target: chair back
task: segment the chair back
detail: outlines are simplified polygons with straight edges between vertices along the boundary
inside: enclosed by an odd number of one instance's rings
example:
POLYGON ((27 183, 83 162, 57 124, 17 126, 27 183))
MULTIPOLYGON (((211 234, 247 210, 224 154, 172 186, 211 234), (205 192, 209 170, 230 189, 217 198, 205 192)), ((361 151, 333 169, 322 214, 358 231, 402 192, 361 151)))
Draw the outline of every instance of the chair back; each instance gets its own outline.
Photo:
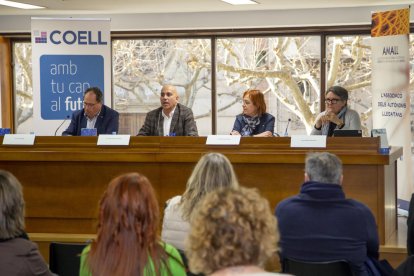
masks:
POLYGON ((75 276, 79 275, 80 263, 80 254, 87 244, 88 243, 69 243, 51 242, 49 249, 49 263, 50 271, 61 276, 75 276))
POLYGON ((179 253, 182 259, 183 263, 184 264, 187 276, 203 276, 203 274, 199 273, 201 274, 196 274, 192 273, 189 269, 188 262, 188 260, 184 251, 180 249, 177 249, 177 250, 179 253))
POLYGON ((311 262, 295 260, 287 258, 284 258, 282 265, 282 272, 292 274, 298 276, 333 276, 331 275, 340 276, 351 276, 354 275, 348 262, 344 260, 331 261, 327 262, 311 262))

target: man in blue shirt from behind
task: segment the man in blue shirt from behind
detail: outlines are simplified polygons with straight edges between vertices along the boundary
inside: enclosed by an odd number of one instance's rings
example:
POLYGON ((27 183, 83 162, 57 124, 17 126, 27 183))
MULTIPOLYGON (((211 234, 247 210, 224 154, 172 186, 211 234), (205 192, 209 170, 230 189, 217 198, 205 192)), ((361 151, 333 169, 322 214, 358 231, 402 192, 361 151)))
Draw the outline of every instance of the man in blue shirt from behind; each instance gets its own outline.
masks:
POLYGON ((342 171, 342 164, 339 158, 333 154, 325 152, 307 154, 305 168, 305 181, 298 195, 286 199, 279 203, 275 211, 278 221, 281 238, 280 237, 281 258, 289 258, 302 261, 314 262, 344 260, 349 262, 355 275, 368 275, 366 261, 370 258, 375 261, 379 256, 379 246, 378 235, 375 220, 373 215, 367 206, 353 199, 346 199, 342 187, 343 176, 342 171))

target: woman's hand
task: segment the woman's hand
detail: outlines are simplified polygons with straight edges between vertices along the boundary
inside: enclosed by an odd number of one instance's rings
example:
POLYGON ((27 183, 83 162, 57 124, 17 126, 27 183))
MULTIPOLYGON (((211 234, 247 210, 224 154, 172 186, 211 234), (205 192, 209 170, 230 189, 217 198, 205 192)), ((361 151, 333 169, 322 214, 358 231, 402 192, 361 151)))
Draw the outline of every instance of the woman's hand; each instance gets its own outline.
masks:
POLYGON ((266 131, 259 134, 255 135, 252 136, 257 137, 272 137, 273 135, 270 131, 266 131))
POLYGON ((234 135, 241 136, 241 135, 238 131, 234 130, 230 133, 230 135, 234 135))
POLYGON ((340 119, 338 117, 336 114, 330 111, 327 111, 324 115, 320 117, 320 118, 315 124, 316 127, 319 128, 324 124, 327 123, 332 122, 336 124, 337 125, 342 125, 343 123, 344 122, 340 119))

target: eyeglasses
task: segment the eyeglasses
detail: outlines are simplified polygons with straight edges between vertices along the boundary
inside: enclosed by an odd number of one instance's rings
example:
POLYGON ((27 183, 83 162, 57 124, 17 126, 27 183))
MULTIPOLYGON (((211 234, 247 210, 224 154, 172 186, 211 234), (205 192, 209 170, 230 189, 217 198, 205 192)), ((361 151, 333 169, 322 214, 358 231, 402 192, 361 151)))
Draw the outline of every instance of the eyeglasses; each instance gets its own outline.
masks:
POLYGON ((96 105, 98 103, 83 103, 84 107, 92 107, 96 105))
POLYGON ((339 101, 343 101, 340 99, 325 99, 325 103, 328 104, 335 104, 339 102, 339 101))

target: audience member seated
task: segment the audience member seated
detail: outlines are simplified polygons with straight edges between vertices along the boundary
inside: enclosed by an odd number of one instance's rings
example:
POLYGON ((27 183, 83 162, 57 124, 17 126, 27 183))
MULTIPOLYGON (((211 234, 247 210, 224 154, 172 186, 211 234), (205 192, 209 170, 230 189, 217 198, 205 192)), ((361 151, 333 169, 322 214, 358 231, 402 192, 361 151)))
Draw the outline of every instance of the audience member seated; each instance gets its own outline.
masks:
POLYGON ((325 111, 321 112, 317 117, 313 128, 311 132, 312 135, 323 135, 332 136, 335 129, 354 130, 361 130, 361 125, 360 118, 358 114, 355 110, 348 108, 347 104, 348 96, 348 92, 345 88, 338 86, 333 86, 328 89, 325 94, 325 111))
POLYGON ((172 85, 164 85, 161 90, 160 99, 161 107, 153 110, 147 113, 144 124, 139 131, 138 136, 198 136, 198 132, 195 120, 191 109, 177 102, 180 101, 176 87, 172 85))
POLYGON ((180 250, 184 250, 184 241, 188 234, 189 230, 189 220, 195 207, 202 198, 208 193, 218 188, 227 187, 238 187, 239 185, 231 163, 225 156, 219 153, 208 153, 199 160, 187 182, 186 189, 182 196, 176 196, 167 201, 167 205, 164 211, 164 217, 162 229, 162 240, 173 245, 180 250))
POLYGON ((414 275, 414 255, 411 255, 401 264, 397 267, 392 275, 395 276, 410 276, 414 275))
POLYGON ((118 133, 119 125, 119 114, 118 112, 103 104, 103 92, 97 87, 90 87, 84 92, 83 109, 75 111, 72 115, 71 121, 69 127, 61 134, 64 136, 80 136, 82 128, 97 128, 97 135, 104 134, 109 134, 118 133))
POLYGON ((373 215, 367 206, 353 199, 346 199, 342 187, 343 178, 342 171, 342 164, 339 158, 329 152, 307 154, 305 168, 305 182, 302 186, 299 195, 284 200, 276 207, 276 214, 279 224, 280 235, 281 259, 285 257, 301 261, 317 262, 343 260, 349 262, 355 276, 362 275, 369 275, 369 267, 378 265, 379 245, 376 223, 373 215))
POLYGON ((401 264, 395 269, 394 276, 409 276, 414 275, 414 220, 414 194, 412 194, 410 202, 409 207, 407 222, 407 248, 408 258, 401 264))
POLYGON ((21 183, 10 173, 0 169, 0 275, 43 275, 41 276, 53 275, 49 270, 47 265, 41 255, 36 244, 30 241, 24 230, 24 207, 25 203, 23 197, 21 183))
POLYGON ((264 94, 259 90, 246 90, 243 95, 243 110, 242 114, 237 115, 233 128, 230 134, 233 135, 249 136, 262 137, 272 137, 274 130, 275 118, 272 114, 266 113, 266 104, 264 100, 264 94))
POLYGON ((409 256, 414 255, 414 194, 412 194, 411 199, 409 205, 408 215, 407 222, 407 252, 409 256))
POLYGON ((81 257, 80 276, 87 275, 97 275, 101 276, 110 275, 172 275, 176 276, 185 275, 185 269, 178 251, 172 246, 160 241, 157 234, 159 218, 159 210, 154 191, 148 179, 143 175, 136 173, 129 173, 117 177, 110 182, 100 201, 97 238, 83 250, 81 257))
POLYGON ((269 202, 258 194, 257 190, 240 187, 219 189, 210 193, 200 202, 191 218, 191 228, 186 245, 186 250, 188 254, 190 270, 194 272, 217 276, 262 275, 280 275, 276 273, 265 272, 262 266, 266 260, 276 253, 278 238, 277 222, 270 209, 269 202))

